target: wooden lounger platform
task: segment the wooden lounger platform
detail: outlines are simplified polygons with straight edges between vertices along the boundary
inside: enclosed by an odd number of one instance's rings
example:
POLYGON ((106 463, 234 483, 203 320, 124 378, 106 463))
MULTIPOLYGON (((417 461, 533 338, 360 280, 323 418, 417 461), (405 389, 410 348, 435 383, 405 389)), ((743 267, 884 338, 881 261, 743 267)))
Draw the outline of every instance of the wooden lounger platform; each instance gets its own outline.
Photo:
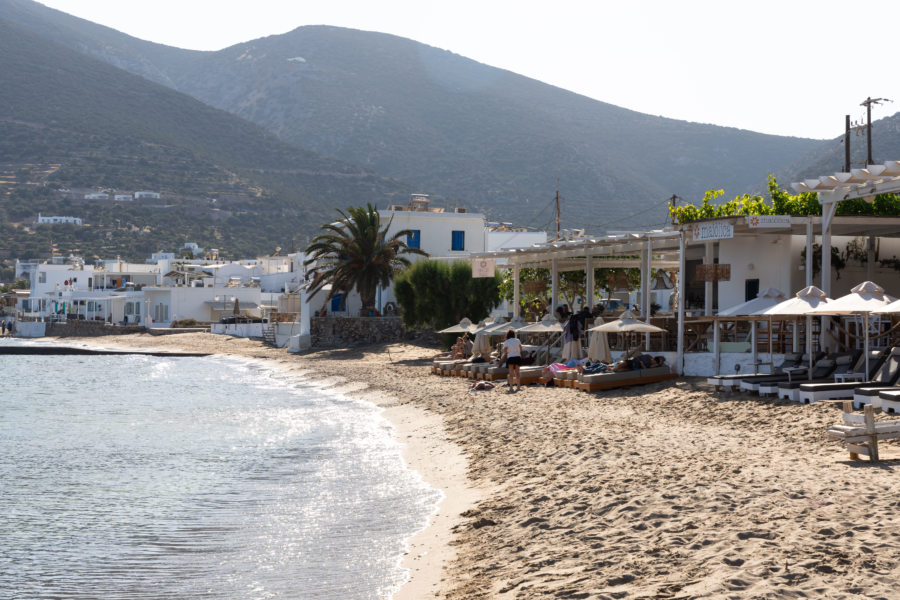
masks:
POLYGON ((846 400, 843 404, 843 423, 829 427, 826 433, 829 439, 840 440, 845 444, 852 460, 859 460, 860 455, 868 456, 871 461, 875 462, 879 460, 878 441, 884 439, 900 438, 900 421, 893 421, 875 422, 874 415, 875 408, 870 404, 865 405, 863 414, 853 413, 853 403, 846 400))
POLYGON ((588 375, 582 375, 581 379, 574 381, 574 387, 582 391, 593 392, 608 389, 653 383, 678 378, 677 374, 672 373, 667 366, 630 371, 603 373, 588 375))

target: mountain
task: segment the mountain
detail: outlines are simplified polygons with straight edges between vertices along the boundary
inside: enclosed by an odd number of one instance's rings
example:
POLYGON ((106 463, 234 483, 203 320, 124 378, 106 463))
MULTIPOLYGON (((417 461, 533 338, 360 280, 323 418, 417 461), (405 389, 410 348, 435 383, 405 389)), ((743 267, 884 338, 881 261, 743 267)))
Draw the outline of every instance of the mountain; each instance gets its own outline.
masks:
MULTIPOLYGON (((780 170, 777 175, 782 187, 787 187, 787 183, 811 179, 843 171, 845 161, 844 138, 840 136, 816 148, 780 170)), ((877 164, 889 160, 900 160, 900 111, 889 117, 875 120, 872 125, 872 159, 877 164)), ((861 131, 861 135, 851 132, 850 139, 852 168, 862 167, 867 161, 867 142, 865 133, 861 131)))
POLYGON ((320 224, 336 217, 335 208, 345 208, 361 199, 388 202, 405 202, 411 187, 366 170, 286 143, 259 126, 173 90, 117 68, 0 18, 0 235, 0 256, 25 258, 46 253, 54 243, 59 253, 80 252, 89 256, 116 253, 137 261, 160 249, 177 250, 186 240, 221 249, 226 257, 271 253, 277 245, 287 249, 294 239, 316 234, 320 224), (128 191, 153 190, 162 192, 163 202, 84 202, 84 192, 100 189, 128 191), (82 217, 88 225, 60 234, 57 227, 30 227, 38 213, 82 217))
POLYGON ((180 50, 139 40, 24 0, 1 0, 0 14, 63 44, 187 94, 260 125, 288 142, 413 184, 444 202, 481 210, 492 218, 545 228, 552 222, 551 205, 558 183, 563 200, 563 226, 586 227, 592 231, 659 224, 666 219, 665 201, 673 194, 697 202, 707 188, 725 188, 730 196, 764 184, 768 173, 776 172, 821 145, 821 141, 775 136, 642 114, 585 97, 420 43, 390 35, 323 26, 305 27, 212 52, 180 50))

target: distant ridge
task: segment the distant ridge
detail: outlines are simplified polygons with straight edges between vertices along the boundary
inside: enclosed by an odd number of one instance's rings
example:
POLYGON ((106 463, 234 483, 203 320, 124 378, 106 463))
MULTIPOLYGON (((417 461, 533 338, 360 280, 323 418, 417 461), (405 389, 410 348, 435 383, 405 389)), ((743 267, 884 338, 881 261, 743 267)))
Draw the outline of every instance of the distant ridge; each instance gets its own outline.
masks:
POLYGON ((223 258, 252 256, 298 245, 356 197, 383 202, 405 201, 410 186, 378 176, 374 172, 288 144, 259 126, 180 93, 97 60, 0 18, 0 258, 45 256, 51 250, 64 255, 70 253, 141 260, 162 249, 176 251, 189 240, 205 248, 221 248, 223 258), (162 193, 163 201, 120 203, 83 202, 83 192, 56 192, 61 189, 155 190, 162 193), (29 227, 38 213, 82 217, 86 226, 29 227))
POLYGON ((723 187, 730 196, 764 185, 767 173, 777 172, 823 144, 819 141, 768 135, 641 114, 581 96, 429 46, 390 35, 323 26, 305 27, 213 52, 179 50, 142 41, 24 0, 1 0, 0 14, 81 51, 194 96, 202 101, 259 124, 289 142, 410 183, 448 205, 457 203, 483 211, 490 217, 543 228, 552 221, 547 210, 559 183, 563 202, 563 224, 596 230, 661 224, 666 218, 665 200, 675 193, 688 201, 698 201, 705 189, 723 187))

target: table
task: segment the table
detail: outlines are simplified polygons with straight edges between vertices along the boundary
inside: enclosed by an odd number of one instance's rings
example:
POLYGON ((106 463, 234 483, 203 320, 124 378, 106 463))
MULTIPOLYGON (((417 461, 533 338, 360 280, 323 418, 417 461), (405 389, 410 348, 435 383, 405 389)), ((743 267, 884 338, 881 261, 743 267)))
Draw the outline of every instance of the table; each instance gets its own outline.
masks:
POLYGON ((788 383, 791 383, 792 375, 795 373, 804 373, 808 370, 807 367, 790 367, 782 369, 788 376, 788 383))
POLYGON ((851 372, 849 373, 843 373, 835 374, 834 378, 836 382, 861 381, 865 380, 865 374, 858 372, 851 372))

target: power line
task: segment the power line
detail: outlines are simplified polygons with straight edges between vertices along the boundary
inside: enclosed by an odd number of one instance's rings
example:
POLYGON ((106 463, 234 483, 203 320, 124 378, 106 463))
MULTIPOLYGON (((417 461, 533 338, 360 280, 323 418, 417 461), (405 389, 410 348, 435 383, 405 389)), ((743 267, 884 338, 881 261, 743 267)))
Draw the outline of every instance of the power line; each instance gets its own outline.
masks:
POLYGON ((667 205, 671 202, 671 198, 665 198, 667 199, 655 203, 642 210, 620 218, 605 222, 588 224, 584 227, 605 227, 609 225, 621 222, 647 213, 658 208, 662 205, 667 205))

